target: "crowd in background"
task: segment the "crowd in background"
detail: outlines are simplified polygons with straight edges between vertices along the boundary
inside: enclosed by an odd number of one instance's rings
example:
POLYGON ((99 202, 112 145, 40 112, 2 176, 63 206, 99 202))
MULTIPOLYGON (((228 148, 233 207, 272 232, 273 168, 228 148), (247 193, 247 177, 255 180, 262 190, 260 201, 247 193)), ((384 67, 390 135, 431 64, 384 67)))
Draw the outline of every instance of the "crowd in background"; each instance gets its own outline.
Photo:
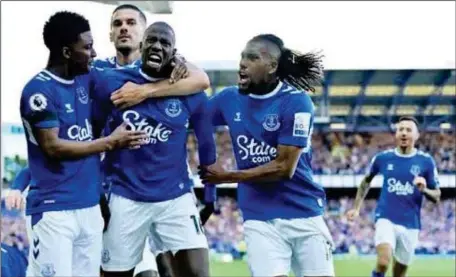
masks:
MULTIPOLYGON (((351 134, 339 132, 325 134, 315 133, 312 140, 313 156, 312 165, 316 174, 361 174, 365 172, 372 157, 379 151, 394 147, 394 136, 389 133, 359 134, 351 134)), ((325 216, 335 243, 335 253, 349 253, 370 254, 375 252, 374 241, 374 212, 376 204, 376 200, 367 200, 359 218, 356 223, 348 222, 343 215, 347 209, 353 206, 353 199, 338 196, 342 198, 329 199, 325 216)), ((437 207, 425 200, 422 212, 422 230, 420 234, 420 240, 417 252, 428 254, 455 254, 455 198, 441 202, 437 207)), ((208 220, 205 227, 209 243, 213 252, 222 253, 229 253, 235 258, 241 258, 245 252, 245 244, 243 240, 242 214, 233 198, 224 198, 218 200, 219 211, 208 220)), ((455 173, 455 139, 452 135, 443 133, 428 133, 423 135, 418 144, 419 149, 429 153, 434 157, 440 173, 455 173)), ((15 245, 27 252, 28 246, 24 218, 17 212, 6 211, 2 200, 1 241, 11 245, 15 245)), ((216 135, 218 150, 218 157, 222 161, 224 169, 234 169, 236 165, 232 152, 231 138, 226 130, 219 130, 216 135)), ((198 161, 195 137, 190 134, 188 144, 189 164, 195 174, 198 161)), ((14 176, 24 165, 21 158, 15 157, 9 159, 7 171, 9 176, 14 176)), ((11 180, 3 178, 3 188, 7 187, 11 180)))
MULTIPOLYGON (((314 133, 312 137, 312 166, 315 174, 361 174, 365 173, 373 156, 380 151, 393 148, 395 144, 394 135, 391 133, 358 133, 354 134, 341 132, 333 132, 329 133, 314 133)), ((456 155, 455 157, 456 145, 454 134, 444 133, 426 133, 421 136, 417 146, 419 149, 432 155, 435 160, 440 173, 456 173, 456 155)), ((231 139, 227 130, 219 130, 216 135, 216 139, 218 148, 218 157, 225 169, 232 169, 236 168, 236 163, 233 155, 231 139)), ((195 174, 198 163, 198 157, 196 145, 196 141, 193 135, 189 135, 188 151, 189 163, 195 174)))
MULTIPOLYGON (((374 213, 376 205, 376 200, 366 200, 357 222, 348 222, 344 214, 353 204, 353 199, 344 197, 339 199, 332 199, 328 201, 325 218, 334 240, 335 246, 334 253, 375 254, 374 237, 374 213)), ((419 243, 416 252, 422 254, 455 254, 455 212, 456 204, 455 199, 443 200, 438 206, 427 201, 423 203, 422 217, 422 228, 419 243)), ((242 214, 233 198, 223 197, 218 200, 219 211, 211 216, 205 226, 207 238, 212 251, 218 253, 229 253, 235 258, 241 258, 245 252, 245 244, 243 237, 242 214)), ((2 241, 10 245, 15 245, 26 252, 29 244, 26 236, 25 219, 16 212, 9 212, 2 209, 1 234, 2 241)))

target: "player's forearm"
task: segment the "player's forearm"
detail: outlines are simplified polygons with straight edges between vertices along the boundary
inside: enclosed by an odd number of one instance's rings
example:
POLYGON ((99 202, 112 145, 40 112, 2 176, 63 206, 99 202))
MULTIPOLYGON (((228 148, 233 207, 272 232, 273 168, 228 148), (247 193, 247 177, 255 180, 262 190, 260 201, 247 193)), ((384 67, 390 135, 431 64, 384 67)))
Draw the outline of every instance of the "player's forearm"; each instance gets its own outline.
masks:
POLYGON ((26 168, 19 172, 11 186, 11 189, 16 189, 21 191, 22 192, 27 188, 31 181, 31 176, 30 171, 26 168))
POLYGON ((46 154, 50 157, 54 159, 63 160, 72 160, 81 158, 86 157, 90 155, 97 154, 103 152, 112 150, 116 144, 108 137, 104 137, 91 141, 71 141, 62 139, 58 139, 53 142, 49 143, 44 147, 46 154))
POLYGON ((357 191, 356 198, 355 197, 354 207, 356 210, 360 210, 362 204, 370 188, 370 183, 372 179, 368 176, 366 176, 362 181, 357 191))
POLYGON ((206 89, 210 86, 209 78, 205 72, 201 72, 197 70, 190 70, 190 73, 188 77, 180 80, 172 84, 169 83, 169 80, 164 80, 154 83, 144 84, 143 87, 144 92, 147 98, 155 98, 173 96, 180 96, 191 95, 206 89))
POLYGON ((440 201, 441 193, 440 189, 433 189, 425 188, 423 191, 423 193, 426 197, 429 200, 435 203, 439 203, 440 201))
POLYGON ((292 169, 289 168, 286 163, 275 160, 263 165, 249 169, 242 170, 230 172, 229 175, 231 182, 272 182, 282 180, 291 179, 294 173, 294 168, 292 169))

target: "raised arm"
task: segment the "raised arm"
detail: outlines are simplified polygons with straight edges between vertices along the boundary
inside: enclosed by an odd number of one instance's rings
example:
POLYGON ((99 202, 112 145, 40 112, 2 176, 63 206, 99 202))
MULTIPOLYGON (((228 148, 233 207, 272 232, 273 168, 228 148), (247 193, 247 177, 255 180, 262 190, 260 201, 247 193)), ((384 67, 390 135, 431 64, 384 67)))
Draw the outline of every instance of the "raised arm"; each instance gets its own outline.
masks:
POLYGON ((123 109, 133 106, 143 101, 148 98, 154 98, 174 96, 182 96, 195 94, 203 90, 207 89, 210 85, 209 77, 203 70, 188 62, 184 64, 188 71, 188 76, 179 80, 170 82, 171 78, 154 83, 150 83, 139 85, 132 83, 128 83, 119 89, 113 92, 111 96, 111 100, 116 107, 123 109))

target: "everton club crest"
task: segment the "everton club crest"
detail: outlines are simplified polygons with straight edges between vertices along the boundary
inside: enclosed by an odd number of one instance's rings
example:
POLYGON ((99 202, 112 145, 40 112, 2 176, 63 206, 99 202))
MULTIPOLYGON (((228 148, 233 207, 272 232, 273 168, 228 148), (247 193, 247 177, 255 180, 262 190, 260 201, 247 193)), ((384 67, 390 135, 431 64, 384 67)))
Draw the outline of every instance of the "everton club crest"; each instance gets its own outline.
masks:
POLYGON ((263 124, 264 129, 265 129, 268 131, 275 131, 279 129, 280 128, 280 124, 278 115, 276 114, 269 114, 265 116, 262 126, 263 124))
POLYGON ((76 89, 77 96, 79 100, 82 104, 87 104, 89 99, 88 93, 85 91, 84 87, 80 87, 76 89))
POLYGON ((182 111, 181 104, 181 102, 180 101, 176 99, 174 99, 167 101, 167 102, 165 111, 168 116, 172 117, 176 117, 180 115, 182 111))

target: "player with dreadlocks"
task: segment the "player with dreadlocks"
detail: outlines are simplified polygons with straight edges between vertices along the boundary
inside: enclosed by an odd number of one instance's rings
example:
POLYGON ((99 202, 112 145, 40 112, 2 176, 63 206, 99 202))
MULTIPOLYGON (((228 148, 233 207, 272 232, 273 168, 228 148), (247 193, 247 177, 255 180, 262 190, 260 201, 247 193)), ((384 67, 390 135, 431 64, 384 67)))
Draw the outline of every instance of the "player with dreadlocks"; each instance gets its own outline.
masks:
POLYGON ((307 91, 314 91, 314 86, 322 81, 322 65, 321 56, 315 53, 301 54, 285 47, 283 41, 273 34, 257 35, 248 42, 241 55, 238 86, 229 87, 212 97, 207 115, 212 117, 214 125, 228 125, 233 144, 238 170, 234 171, 224 171, 219 165, 210 168, 200 167, 199 174, 204 184, 238 183, 238 201, 244 217, 244 226, 249 265, 253 276, 287 276, 292 268, 296 276, 334 276, 334 272, 331 251, 333 241, 323 218, 325 199, 324 188, 313 180, 311 165, 311 140, 314 118, 314 106, 307 91))

